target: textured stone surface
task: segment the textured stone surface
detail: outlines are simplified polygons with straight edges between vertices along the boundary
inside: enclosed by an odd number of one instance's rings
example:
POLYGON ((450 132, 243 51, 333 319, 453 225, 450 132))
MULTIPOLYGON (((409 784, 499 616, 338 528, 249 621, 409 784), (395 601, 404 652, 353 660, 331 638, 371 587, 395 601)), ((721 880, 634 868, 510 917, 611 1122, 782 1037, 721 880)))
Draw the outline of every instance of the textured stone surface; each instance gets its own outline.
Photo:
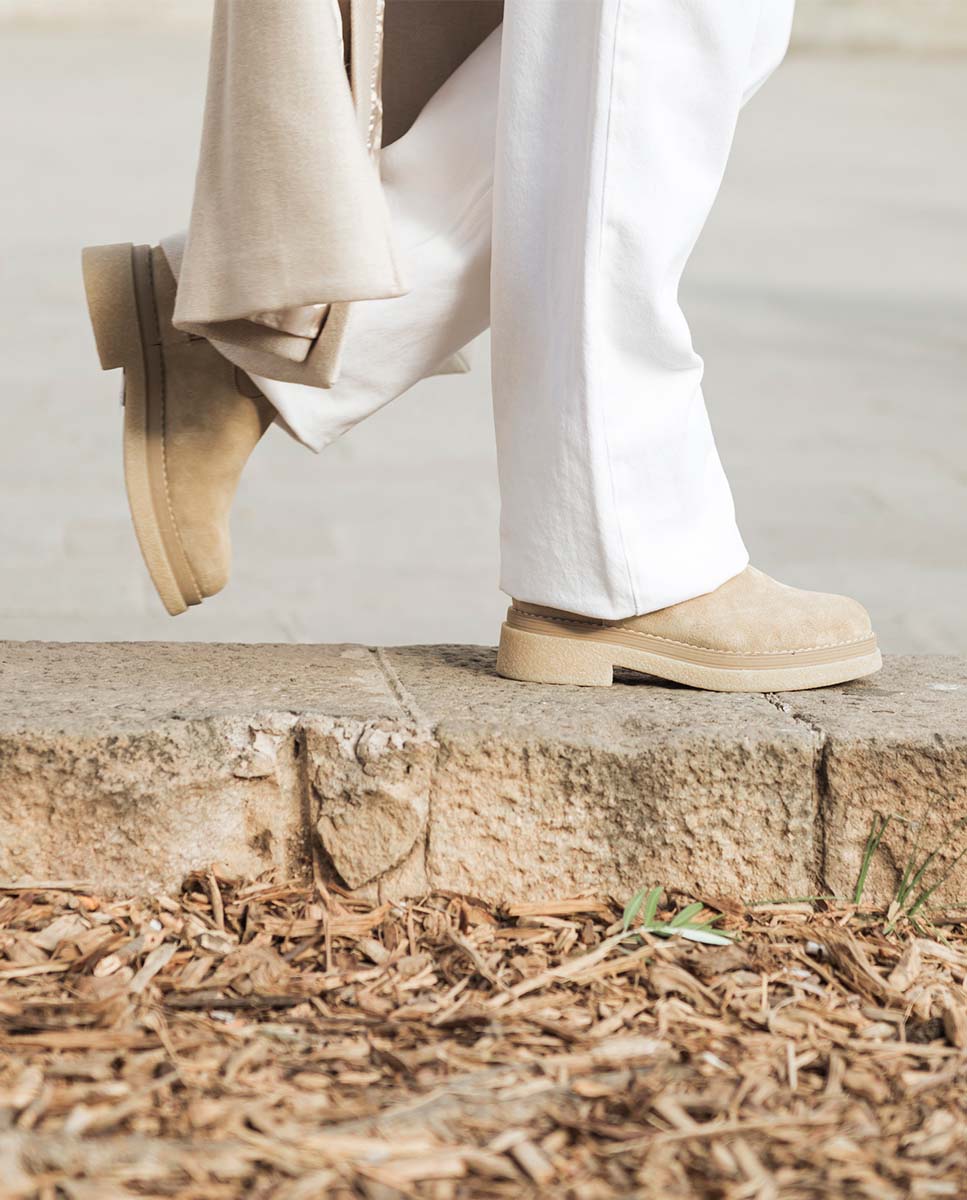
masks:
MULTIPOLYGON (((367 897, 403 897, 440 887, 497 900, 543 898, 592 891, 624 896, 645 883, 752 900, 826 890, 851 895, 872 816, 879 810, 924 823, 923 846, 946 845, 950 857, 967 842, 957 822, 967 815, 967 663, 952 659, 893 659, 879 677, 840 688, 770 697, 703 693, 627 674, 611 689, 547 688, 502 680, 493 675, 493 650, 461 647, 260 646, 0 643, 0 878, 84 878, 103 890, 175 887, 187 873, 217 861, 236 873, 307 874, 315 844, 322 870, 367 897)), ((871 871, 868 896, 888 897, 907 849, 908 826, 896 823, 871 871)))
MULTIPOLYGON (((958 826, 967 816, 967 663, 963 659, 938 657, 888 659, 882 673, 852 688, 787 694, 777 698, 788 714, 816 728, 824 746, 819 777, 825 887, 839 895, 852 895, 874 814, 894 815, 870 872, 866 895, 882 898, 892 897, 919 830, 921 855, 941 846, 936 865, 940 874, 967 845, 967 829, 958 826)), ((943 893, 949 899, 967 901, 967 860, 956 867, 943 893)))
MULTIPOLYGON (((315 827, 322 845, 342 879, 352 888, 379 881, 408 860, 414 851, 421 860, 428 831, 429 805, 436 744, 428 731, 388 722, 357 724, 315 718, 307 723, 305 740, 313 797, 318 813, 315 827)), ((425 890, 426 880, 421 876, 415 890, 425 890)))
POLYGON ((386 651, 406 690, 433 727, 440 746, 432 793, 427 861, 429 878, 440 886, 481 895, 541 896, 597 890, 623 895, 648 882, 748 895, 811 889, 814 859, 816 734, 779 712, 764 697, 711 695, 628 675, 624 684, 610 689, 540 687, 495 678, 492 651, 441 646, 386 651))
POLYGON ((0 874, 5 878, 75 877, 93 880, 99 887, 151 889, 176 885, 188 872, 215 861, 246 876, 272 867, 291 875, 305 872, 309 860, 298 733, 304 712, 350 724, 401 716, 373 654, 360 647, 224 646, 213 645, 8 643, 0 649, 0 874))

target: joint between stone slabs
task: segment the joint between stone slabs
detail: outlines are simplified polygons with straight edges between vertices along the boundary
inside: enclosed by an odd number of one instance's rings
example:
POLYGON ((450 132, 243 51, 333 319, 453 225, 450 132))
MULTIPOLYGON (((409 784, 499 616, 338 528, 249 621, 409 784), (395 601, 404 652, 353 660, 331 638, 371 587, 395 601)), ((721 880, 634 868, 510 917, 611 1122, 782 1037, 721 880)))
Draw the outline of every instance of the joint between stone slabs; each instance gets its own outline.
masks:
MULTIPOLYGON (((420 707, 414 696, 405 685, 389 658, 384 647, 373 646, 368 648, 393 697, 415 729, 434 743, 433 759, 429 766, 426 790, 426 814, 422 837, 419 845, 415 845, 408 856, 411 861, 414 857, 419 856, 422 873, 428 888, 432 886, 430 871, 430 849, 434 818, 434 801, 437 782, 440 749, 436 736, 436 725, 420 707)), ((386 898, 387 888, 387 877, 392 874, 392 869, 375 881, 380 902, 386 898)), ((395 869, 402 869, 403 864, 399 863, 395 869)))
POLYGON ((813 765, 813 785, 815 798, 814 856, 813 867, 815 894, 824 895, 829 892, 828 871, 829 784, 828 769, 828 754, 830 741, 828 731, 816 722, 796 711, 792 704, 782 699, 782 695, 777 693, 767 693, 763 696, 769 704, 788 717, 796 724, 809 730, 817 739, 813 765))
POLYGON ((292 729, 291 755, 294 767, 301 832, 307 860, 306 875, 314 875, 319 849, 319 842, 313 817, 313 792, 311 780, 308 741, 304 718, 300 717, 292 729))
POLYGON ((403 683, 399 675, 388 658, 384 647, 368 647, 392 695, 408 719, 420 730, 432 736, 434 731, 434 724, 422 710, 413 696, 403 683))

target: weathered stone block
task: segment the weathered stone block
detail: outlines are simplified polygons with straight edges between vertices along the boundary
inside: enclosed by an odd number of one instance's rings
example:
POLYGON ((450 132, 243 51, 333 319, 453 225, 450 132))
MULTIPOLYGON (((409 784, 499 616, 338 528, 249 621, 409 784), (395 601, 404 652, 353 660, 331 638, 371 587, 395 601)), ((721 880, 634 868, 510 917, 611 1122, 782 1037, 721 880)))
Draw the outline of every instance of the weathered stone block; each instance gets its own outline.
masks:
POLYGON ((53 733, 0 735, 0 874, 5 878, 74 878, 92 880, 100 889, 127 888, 149 891, 177 885, 188 873, 218 860, 234 873, 251 876, 271 868, 297 875, 306 855, 287 732, 273 735, 256 722, 215 719, 208 721, 165 721, 153 729, 82 737, 53 733))
MULTIPOLYGON (((967 845, 967 829, 959 827, 967 816, 967 663, 962 659, 937 657, 888 659, 880 674, 846 687, 785 694, 779 698, 790 715, 815 727, 824 744, 819 774, 820 821, 823 843, 823 889, 842 896, 852 896, 874 814, 894 816, 870 869, 864 898, 887 902, 893 895, 919 829, 920 857, 937 846, 942 849, 935 865, 941 875, 967 845)), ((967 862, 965 858, 937 898, 967 901, 967 862)))
POLYGON ((712 695, 627 675, 625 683, 610 689, 541 687, 498 679, 493 673, 493 651, 454 647, 423 647, 385 652, 410 697, 432 724, 441 747, 433 779, 427 865, 432 885, 492 898, 528 899, 593 890, 624 896, 646 883, 740 896, 811 892, 815 879, 815 769, 820 740, 813 731, 787 717, 761 696, 712 695))
POLYGON ((360 647, 45 644, 23 643, 0 646, 0 878, 89 878, 98 888, 148 890, 176 887, 188 873, 216 861, 235 874, 251 876, 272 868, 293 878, 305 873, 310 863, 300 764, 296 762, 297 734, 302 712, 338 713, 341 720, 371 720, 400 712, 372 653, 360 647))

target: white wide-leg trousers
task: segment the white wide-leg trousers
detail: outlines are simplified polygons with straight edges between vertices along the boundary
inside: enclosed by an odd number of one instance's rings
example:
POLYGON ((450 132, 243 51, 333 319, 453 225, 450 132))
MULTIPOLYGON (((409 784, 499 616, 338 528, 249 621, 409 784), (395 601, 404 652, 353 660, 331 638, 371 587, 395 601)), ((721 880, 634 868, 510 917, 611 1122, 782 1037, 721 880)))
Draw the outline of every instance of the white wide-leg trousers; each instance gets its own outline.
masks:
POLYGON ((713 590, 746 567, 747 557, 700 390, 704 364, 694 349, 678 300, 679 280, 721 184, 740 107, 780 62, 788 44, 794 0, 507 0, 504 24, 443 86, 404 137, 383 152, 382 171, 410 293, 402 297, 353 305, 340 382, 327 391, 258 378, 289 430, 309 447, 321 448, 432 371, 490 324, 493 338, 493 388, 501 496, 501 588, 519 599, 606 619, 645 613, 713 590))

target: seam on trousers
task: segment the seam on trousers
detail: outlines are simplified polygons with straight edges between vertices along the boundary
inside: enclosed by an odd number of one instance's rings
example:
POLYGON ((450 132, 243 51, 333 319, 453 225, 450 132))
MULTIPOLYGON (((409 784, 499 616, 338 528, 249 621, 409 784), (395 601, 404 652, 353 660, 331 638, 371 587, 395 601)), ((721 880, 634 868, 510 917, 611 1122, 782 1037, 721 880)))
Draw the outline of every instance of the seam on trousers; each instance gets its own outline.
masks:
MULTIPOLYGON (((606 202, 611 152, 612 121, 614 105, 616 66, 620 23, 624 9, 623 0, 617 0, 612 29, 612 37, 607 120, 605 132, 605 146, 600 185, 601 206, 597 236, 596 279, 600 277, 604 231, 606 222, 606 202)), ((599 420, 602 430, 610 483, 612 506, 627 577, 627 582, 634 613, 640 613, 634 578, 625 539, 612 460, 609 426, 606 409, 602 405, 599 420)))

